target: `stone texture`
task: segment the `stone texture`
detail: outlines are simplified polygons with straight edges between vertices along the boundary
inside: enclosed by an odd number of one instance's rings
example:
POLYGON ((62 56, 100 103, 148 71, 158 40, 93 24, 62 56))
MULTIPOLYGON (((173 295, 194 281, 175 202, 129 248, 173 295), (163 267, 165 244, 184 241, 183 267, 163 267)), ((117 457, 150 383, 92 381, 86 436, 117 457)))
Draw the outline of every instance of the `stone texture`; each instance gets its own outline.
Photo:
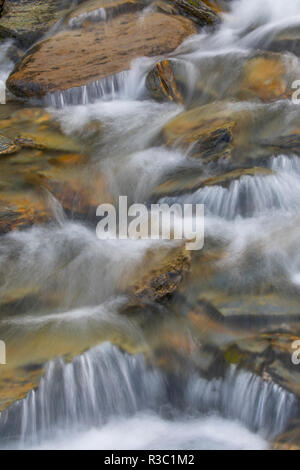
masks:
POLYGON ((80 4, 67 15, 65 19, 65 24, 72 27, 80 27, 84 22, 93 21, 98 21, 102 19, 104 21, 117 15, 126 12, 134 11, 142 8, 146 4, 141 0, 87 0, 80 4))
POLYGON ((144 274, 133 283, 131 291, 137 297, 141 299, 147 299, 153 301, 160 301, 168 297, 175 292, 189 270, 190 264, 190 253, 181 248, 179 249, 173 249, 166 254, 156 253, 148 253, 147 260, 143 265, 143 269, 142 271, 144 274), (145 274, 145 266, 148 267, 145 274))
POLYGON ((61 18, 68 10, 71 4, 71 0, 5 0, 3 14, 0 20, 0 37, 4 38, 9 37, 16 39, 20 45, 27 47, 37 40, 61 18))
POLYGON ((48 93, 85 85, 91 82, 108 77, 129 69, 133 59, 142 56, 154 56, 168 53, 176 49, 187 36, 196 32, 195 27, 191 21, 179 16, 170 16, 158 13, 153 13, 142 17, 137 14, 125 14, 115 18, 106 24, 90 24, 86 28, 78 30, 63 31, 37 44, 24 58, 9 77, 7 84, 11 92, 23 97, 40 97, 48 93))
POLYGON ((215 9, 212 8, 206 3, 201 0, 175 0, 175 5, 179 12, 190 17, 201 26, 214 25, 219 23, 220 19, 215 9))

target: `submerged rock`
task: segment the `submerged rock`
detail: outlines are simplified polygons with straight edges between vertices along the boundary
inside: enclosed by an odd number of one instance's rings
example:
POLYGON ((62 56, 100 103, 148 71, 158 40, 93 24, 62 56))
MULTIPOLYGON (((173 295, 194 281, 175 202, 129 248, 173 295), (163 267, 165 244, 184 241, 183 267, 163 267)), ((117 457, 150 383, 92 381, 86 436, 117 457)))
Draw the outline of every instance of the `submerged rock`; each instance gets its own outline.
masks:
POLYGON ((136 13, 125 14, 113 19, 107 24, 90 24, 84 28, 61 32, 37 44, 24 58, 9 77, 7 84, 9 90, 18 96, 25 97, 41 97, 48 93, 65 90, 73 87, 77 87, 109 77, 129 69, 132 60, 142 56, 154 56, 168 53, 176 49, 187 36, 196 32, 196 28, 190 20, 179 16, 170 16, 158 13, 152 13, 141 17, 136 13), (81 44, 75 48, 74 44, 81 44))
POLYGON ((279 110, 283 112, 290 108, 290 102, 283 100, 276 103, 276 113, 274 113, 274 103, 267 104, 230 101, 224 100, 197 107, 178 115, 166 124, 162 132, 165 143, 169 146, 182 148, 192 158, 199 158, 202 162, 207 163, 225 159, 232 169, 251 166, 251 161, 264 161, 274 155, 282 153, 282 149, 290 154, 300 154, 300 131, 297 111, 295 106, 295 113, 287 123, 280 118, 279 110), (264 125, 268 121, 268 126, 264 125))
POLYGON ((29 193, 14 194, 2 193, 0 199, 0 234, 6 233, 12 230, 18 230, 27 228, 35 224, 45 223, 51 219, 52 215, 48 208, 42 200, 35 197, 29 193))
POLYGON ((272 35, 269 37, 264 39, 258 43, 258 47, 270 50, 276 52, 281 52, 286 51, 291 52, 296 55, 300 57, 300 30, 299 26, 289 26, 287 27, 281 27, 277 33, 272 35))
MULTIPOLYGON (((226 98, 233 98, 243 101, 260 101, 267 103, 282 99, 290 99, 293 93, 292 84, 298 77, 299 71, 298 62, 291 55, 268 52, 260 52, 251 57, 240 56, 238 65, 226 80, 221 76, 214 77, 214 67, 224 67, 224 63, 216 64, 212 61, 200 63, 199 67, 189 70, 187 62, 181 60, 171 59, 159 62, 148 74, 146 83, 148 90, 153 98, 160 101, 167 100, 183 103, 190 107, 226 98)), ((231 73, 227 63, 228 69, 227 73, 231 73)))
POLYGON ((71 171, 67 172, 65 167, 58 167, 50 170, 39 173, 36 178, 28 178, 39 187, 46 188, 60 203, 66 212, 71 213, 73 217, 78 217, 86 219, 96 220, 96 210, 99 204, 103 201, 112 203, 112 199, 108 189, 106 180, 100 175, 96 173, 91 175, 87 171, 87 174, 75 173, 71 171))
MULTIPOLYGON (((9 119, 0 120, 0 129, 11 138, 13 147, 11 153, 23 148, 43 150, 48 150, 56 152, 73 153, 81 153, 81 146, 78 140, 70 136, 65 135, 61 130, 59 123, 53 119, 53 116, 42 108, 23 108, 12 113, 9 119)), ((8 138, 3 137, 3 145, 10 142, 8 138)))
POLYGON ((51 124, 57 128, 59 124, 55 124, 52 115, 42 108, 23 108, 11 114, 11 121, 13 124, 26 123, 39 125, 43 124, 47 124, 47 125, 51 124))
POLYGON ((293 59, 284 55, 268 53, 256 56, 247 61, 246 62, 243 68, 243 77, 237 94, 241 99, 258 98, 265 102, 274 101, 274 100, 290 98, 292 94, 291 83, 289 75, 290 69, 292 71, 293 59))
POLYGON ((20 149, 20 147, 10 139, 2 135, 0 135, 0 156, 3 155, 7 155, 12 154, 16 152, 20 149))
POLYGON ((188 172, 179 172, 166 181, 159 185, 152 194, 152 198, 156 200, 166 196, 172 197, 176 195, 192 193, 205 186, 219 186, 228 187, 232 182, 237 180, 244 176, 269 175, 273 174, 273 171, 267 168, 259 167, 254 167, 250 168, 243 168, 220 174, 207 178, 201 170, 192 169, 188 172))
POLYGON ((262 141, 262 146, 269 147, 275 152, 286 152, 295 154, 300 155, 300 127, 295 127, 293 128, 289 128, 282 133, 279 138, 278 136, 273 138, 269 138, 262 141))
POLYGON ((282 332, 266 333, 251 337, 242 339, 225 349, 224 356, 227 361, 248 369, 259 375, 266 381, 272 381, 278 384, 295 395, 300 396, 300 373, 298 365, 293 364, 292 360, 292 356, 295 351, 292 346, 294 341, 299 341, 299 337, 282 332))
POLYGON ((191 154, 194 158, 211 159, 217 159, 231 156, 232 143, 234 139, 234 130, 238 127, 238 123, 234 114, 224 110, 219 113, 212 108, 204 107, 199 107, 181 114, 176 117, 167 124, 162 131, 167 145, 171 146, 177 144, 186 149, 191 148, 191 154), (208 110, 208 116, 204 112, 208 110))
POLYGON ((285 432, 276 437, 272 447, 273 450, 295 450, 299 451, 300 449, 300 427, 299 420, 298 422, 294 424, 293 421, 291 424, 295 426, 293 426, 285 432))
POLYGON ((11 112, 8 109, 9 115, 6 119, 0 119, 0 129, 6 129, 12 133, 16 130, 24 132, 26 130, 31 130, 33 129, 38 130, 42 127, 44 129, 48 128, 56 131, 60 129, 60 125, 53 118, 51 114, 47 112, 42 108, 24 108, 11 112))
POLYGON ((48 221, 51 217, 51 209, 60 211, 59 204, 72 217, 96 220, 96 207, 103 201, 112 202, 105 179, 96 169, 89 166, 89 157, 88 142, 82 143, 74 137, 66 135, 62 132, 60 125, 51 114, 40 108, 26 108, 12 112, 8 106, 8 114, 4 114, 8 119, 0 120, 0 127, 7 137, 3 137, 3 145, 9 143, 15 146, 17 151, 2 160, 0 186, 5 198, 1 215, 2 233, 16 229, 23 229, 33 224, 48 221), (36 200, 35 195, 47 196, 36 200), (44 211, 49 214, 49 218, 44 216, 44 211))
POLYGON ((29 46, 37 40, 53 26, 68 10, 71 4, 71 0, 5 0, 3 15, 0 21, 0 37, 7 38, 7 37, 16 39, 19 44, 25 48, 29 46))
POLYGON ((37 149, 44 150, 46 149, 51 150, 67 152, 73 153, 80 152, 81 148, 79 144, 73 139, 58 132, 47 130, 43 130, 38 132, 24 133, 20 134, 15 140, 16 144, 20 146, 20 147, 37 149))
POLYGON ((209 178, 205 180, 201 183, 200 187, 209 186, 213 186, 217 185, 227 187, 234 181, 244 176, 270 175, 273 174, 273 171, 267 168, 257 167, 252 167, 254 168, 239 169, 213 177, 209 178))
POLYGON ((88 158, 86 155, 75 153, 66 153, 52 158, 48 161, 54 166, 61 167, 72 167, 75 165, 82 165, 88 162, 88 158))
POLYGON ((74 9, 66 16, 65 21, 66 24, 72 27, 80 27, 84 22, 91 21, 97 21, 102 20, 104 21, 117 15, 126 12, 135 11, 142 8, 146 3, 142 0, 87 0, 74 9))

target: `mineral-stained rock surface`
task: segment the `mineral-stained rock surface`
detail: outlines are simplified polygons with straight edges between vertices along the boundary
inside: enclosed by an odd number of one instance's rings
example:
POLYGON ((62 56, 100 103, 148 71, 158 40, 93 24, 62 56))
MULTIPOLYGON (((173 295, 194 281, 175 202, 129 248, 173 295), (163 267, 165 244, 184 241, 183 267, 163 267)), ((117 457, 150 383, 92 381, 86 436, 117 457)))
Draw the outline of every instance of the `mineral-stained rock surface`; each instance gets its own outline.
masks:
POLYGON ((105 24, 89 24, 83 29, 75 29, 61 32, 35 45, 24 58, 10 76, 7 83, 10 90, 18 96, 27 97, 40 97, 48 93, 85 85, 91 82, 108 77, 129 69, 132 61, 141 56, 155 56, 168 53, 176 49, 187 36, 196 32, 196 28, 190 20, 179 16, 170 16, 158 13, 153 13, 142 17, 135 13, 122 15, 105 24))
POLYGON ((4 4, 3 15, 0 20, 0 37, 4 38, 9 37, 16 39, 22 46, 27 47, 37 40, 61 18, 68 10, 71 4, 71 0, 6 0, 4 4))

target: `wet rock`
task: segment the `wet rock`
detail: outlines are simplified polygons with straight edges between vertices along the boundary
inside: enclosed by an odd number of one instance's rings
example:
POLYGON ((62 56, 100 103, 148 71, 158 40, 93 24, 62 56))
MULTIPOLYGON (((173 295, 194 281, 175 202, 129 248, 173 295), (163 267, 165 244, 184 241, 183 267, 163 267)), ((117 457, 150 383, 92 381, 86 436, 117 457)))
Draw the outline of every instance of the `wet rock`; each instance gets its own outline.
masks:
MULTIPOLYGON (((19 151, 13 155, 2 160, 0 183, 1 190, 10 195, 19 194, 22 190, 22 195, 13 205, 9 195, 8 203, 3 210, 2 219, 3 232, 19 228, 24 228, 36 222, 41 223, 35 211, 36 203, 32 200, 31 193, 41 195, 43 200, 41 208, 55 205, 55 197, 69 215, 86 219, 90 218, 94 221, 96 217, 96 207, 102 202, 112 202, 106 187, 106 182, 97 170, 89 168, 89 154, 83 152, 83 145, 79 144, 78 140, 62 133, 59 123, 55 121, 51 115, 40 108, 26 108, 12 113, 9 119, 0 121, 0 127, 18 143, 19 151), (33 214, 32 216, 30 207, 31 201, 33 214), (23 198, 26 208, 22 205, 23 198), (53 200, 50 195, 54 196, 53 200)), ((85 152, 89 143, 84 143, 85 152)))
POLYGON ((22 58, 24 54, 24 51, 13 42, 12 42, 10 46, 8 48, 6 52, 6 57, 14 63, 15 63, 19 62, 22 58))
POLYGON ((72 214, 73 217, 89 219, 96 222, 96 209, 101 202, 112 202, 107 185, 106 180, 96 172, 92 174, 81 172, 73 172, 74 165, 69 165, 69 169, 66 165, 55 165, 52 169, 37 171, 34 175, 30 170, 24 175, 25 181, 37 190, 45 189, 51 193, 67 213, 72 214))
POLYGON ((233 363, 250 370, 267 381, 272 381, 278 384, 295 395, 300 396, 300 373, 298 365, 293 364, 292 360, 292 356, 295 351, 292 346, 294 341, 299 340, 300 338, 289 333, 278 332, 267 333, 247 338, 243 338, 225 349, 224 356, 229 363, 233 363))
MULTIPOLYGON (((274 113, 274 103, 252 105, 245 102, 239 102, 224 100, 197 107, 178 115, 164 126, 162 133, 165 143, 169 146, 182 148, 192 158, 198 158, 206 164, 220 159, 232 169, 239 167, 249 167, 253 161, 261 161, 279 153, 284 149, 290 153, 299 153, 299 131, 297 114, 292 116, 288 125, 283 120, 278 118, 278 113, 274 113), (268 121, 268 126, 263 125, 268 121)), ((291 107, 289 102, 283 100, 276 103, 277 109, 285 112, 291 107)))
POLYGON ((2 135, 0 135, 0 156, 12 154, 16 152, 20 149, 20 146, 12 141, 12 140, 2 135))
POLYGON ((14 38, 22 47, 26 48, 41 37, 45 33, 67 12, 71 4, 71 0, 11 0, 6 0, 4 7, 3 14, 0 20, 0 37, 5 38, 14 38))
POLYGON ((180 91, 175 78, 173 68, 171 62, 167 60, 163 60, 157 64, 153 70, 148 74, 146 81, 146 85, 152 97, 158 101, 174 101, 178 103, 182 104, 184 100, 181 92, 180 91))
POLYGON ((195 21, 201 26, 211 25, 215 25, 221 21, 215 9, 211 8, 207 3, 200 0, 175 0, 175 5, 179 12, 191 18, 195 21))
POLYGON ((67 153, 68 154, 63 154, 56 157, 50 159, 49 161, 53 166, 64 167, 72 167, 75 165, 82 165, 88 162, 88 157, 85 155, 81 154, 77 154, 67 153))
POLYGON ((262 146, 269 147, 273 151, 277 153, 280 152, 286 152, 295 154, 300 155, 300 127, 296 127, 294 128, 285 130, 279 138, 278 136, 262 140, 262 146))
POLYGON ((65 23, 72 27, 80 27, 83 23, 102 20, 104 21, 125 12, 137 11, 145 6, 145 2, 141 0, 87 0, 79 5, 68 14, 65 19, 65 23))
MULTIPOLYGON (((0 410, 2 411, 13 403, 17 400, 24 398, 27 394, 31 390, 37 386, 40 378, 44 371, 44 370, 41 366, 40 370, 28 371, 22 371, 14 369, 5 370, 1 373, 1 377, 0 381, 1 385, 0 392, 0 410)), ((5 368, 2 366, 3 370, 5 368)))
POLYGON ((232 0, 203 0, 204 3, 211 8, 217 12, 220 12, 229 11, 230 7, 230 1, 232 0))
MULTIPOLYGON (((171 309, 179 315, 183 315, 196 342, 207 347, 218 348, 223 348, 240 338, 240 332, 239 328, 233 328, 226 324, 226 319, 222 312, 214 305, 205 299, 205 296, 199 295, 199 282, 194 291, 191 283, 186 282, 181 285, 172 300, 171 309)), ((193 268, 194 261, 192 257, 191 272, 189 279, 192 283, 195 275, 193 268)), ((203 278, 206 278, 204 273, 203 278)))
POLYGON ((276 437, 276 438, 272 446, 273 451, 274 450, 300 450, 300 426, 298 421, 297 425, 293 427, 294 428, 288 430, 284 433, 276 437))
POLYGON ((240 169, 234 170, 230 172, 222 174, 218 176, 212 177, 205 180, 201 183, 200 187, 209 186, 213 186, 217 185, 227 187, 234 181, 239 179, 244 176, 270 175, 274 173, 273 171, 267 168, 257 167, 252 167, 254 168, 240 169))
MULTIPOLYGON (((211 290, 205 291, 204 296, 207 300, 213 303, 222 313, 227 318, 229 323, 233 325, 244 327, 248 329, 269 328, 273 325, 276 327, 283 325, 291 331, 300 332, 300 326, 296 326, 300 318, 297 296, 285 295, 274 292, 252 293, 244 293, 239 290, 234 293, 231 288, 230 292, 219 290, 215 284, 211 290)), ((260 292, 264 288, 260 283, 260 292)), ((216 269, 213 274, 216 275, 216 269)))
POLYGON ((291 52, 300 57, 300 29, 298 25, 294 27, 287 27, 281 28, 277 34, 273 34, 270 38, 264 38, 264 40, 259 42, 258 47, 270 50, 276 52, 282 52, 286 51, 291 52))
POLYGON ((37 149, 44 150, 51 150, 67 152, 73 153, 76 152, 80 152, 81 146, 73 139, 58 132, 47 130, 43 130, 38 132, 24 133, 20 134, 15 140, 16 144, 20 147, 37 149))
POLYGON ((247 61, 243 68, 243 75, 237 96, 241 99, 258 98, 265 102, 268 102, 276 100, 290 98, 293 92, 291 85, 292 81, 289 76, 289 72, 292 68, 293 59, 280 54, 262 54, 262 55, 254 57, 247 61))
POLYGON ((47 129, 53 131, 60 132, 60 125, 53 118, 50 113, 41 108, 25 108, 12 112, 10 112, 6 119, 0 119, 0 129, 5 130, 5 134, 8 134, 10 137, 15 139, 16 135, 22 132, 26 132, 39 131, 47 129))
POLYGON ((144 266, 148 266, 147 270, 143 267, 137 278, 137 281, 133 283, 131 290, 134 295, 141 299, 153 301, 161 301, 166 298, 167 298, 176 291, 179 285, 183 280, 188 272, 190 267, 190 253, 182 249, 175 249, 165 254, 155 253, 147 254, 144 266))
POLYGON ((202 169, 191 168, 193 169, 177 171, 175 174, 169 175, 168 179, 157 186, 151 195, 151 200, 158 200, 165 196, 173 197, 172 196, 183 194, 194 191, 201 183, 206 177, 203 173, 202 169))
POLYGON ((14 142, 18 149, 23 148, 54 151, 62 152, 79 153, 81 149, 79 142, 74 138, 67 136, 61 131, 59 123, 53 119, 52 115, 41 108, 25 108, 12 113, 9 119, 0 120, 0 127, 9 137, 14 139, 14 142))
POLYGON ((90 25, 84 28, 61 32, 37 44, 25 57, 9 77, 7 85, 11 92, 22 97, 40 97, 48 93, 80 86, 109 77, 123 71, 128 70, 133 59, 142 56, 154 56, 171 52, 189 35, 197 32, 191 20, 178 16, 170 16, 157 13, 152 13, 142 17, 134 14, 125 14, 113 19, 107 24, 90 25), (80 43, 80 47, 73 46, 80 43))
MULTIPOLYGON (((206 96, 206 91, 201 82, 194 83, 194 77, 195 67, 191 69, 185 61, 170 58, 159 62, 156 65, 148 74, 146 80, 146 86, 149 93, 152 98, 158 101, 172 101, 181 104, 185 104, 188 108, 192 106, 203 104, 201 100, 206 96), (198 102, 199 94, 201 98, 199 103, 198 102)), ((216 95, 212 95, 208 91, 206 103, 212 101, 216 95)))
POLYGON ((152 194, 152 199, 156 200, 166 196, 172 197, 176 195, 192 193, 206 186, 220 186, 228 188, 230 184, 244 176, 269 175, 273 174, 273 171, 267 168, 259 167, 251 167, 253 168, 238 169, 225 173, 208 178, 200 170, 194 169, 184 172, 180 172, 158 186, 152 194))
POLYGON ((239 126, 233 113, 232 115, 226 111, 218 116, 217 111, 210 117, 210 112, 214 109, 205 107, 199 107, 181 114, 169 122, 163 129, 163 134, 168 147, 177 144, 186 149, 191 149, 191 156, 195 158, 200 158, 204 160, 217 160, 220 158, 230 158, 231 154, 232 145, 234 138, 234 130, 239 126), (209 113, 208 117, 204 116, 207 109, 209 113))
POLYGON ((168 1, 161 0, 157 0, 151 3, 151 7, 154 8, 158 11, 168 14, 174 15, 178 15, 178 9, 176 9, 176 7, 173 1, 168 2, 168 1))
POLYGON ((20 287, 15 289, 9 290, 5 290, 7 291, 3 294, 2 292, 1 299, 1 307, 2 309, 4 305, 13 304, 14 304, 25 298, 30 297, 34 297, 34 295, 39 290, 32 286, 27 286, 25 287, 20 287))
POLYGON ((51 219, 52 215, 48 208, 42 200, 36 198, 28 193, 24 194, 7 194, 3 193, 0 197, 0 234, 8 233, 10 231, 24 229, 36 224, 45 223, 51 219))
POLYGON ((224 62, 214 63, 208 60, 200 63, 201 73, 195 69, 191 72, 187 67, 186 63, 175 59, 159 62, 154 69, 149 72, 146 83, 151 96, 159 101, 167 100, 185 103, 188 108, 226 98, 233 98, 243 101, 261 101, 265 103, 291 98, 294 91, 292 85, 299 75, 298 65, 293 57, 289 55, 266 52, 261 52, 250 58, 240 57, 238 65, 232 72, 230 68, 230 63, 234 68, 234 57, 226 64, 228 68, 223 72, 231 75, 225 81, 223 76, 214 77, 214 67, 224 67, 224 62), (191 83, 191 73, 193 77, 191 83))
MULTIPOLYGON (((50 124, 50 123, 54 125, 53 119, 51 114, 46 111, 42 108, 22 108, 11 115, 11 124, 22 123, 28 123, 32 125, 33 123, 37 125, 46 124, 50 124)), ((55 126, 58 127, 57 123, 55 126)))
POLYGON ((81 159, 78 155, 83 156, 82 151, 82 146, 77 139, 70 136, 65 135, 62 131, 58 122, 54 119, 52 115, 41 108, 24 108, 13 112, 8 119, 0 120, 0 129, 14 141, 14 143, 21 152, 19 155, 18 163, 21 163, 23 158, 27 160, 26 155, 30 158, 30 156, 35 157, 43 155, 43 159, 39 161, 35 158, 35 163, 40 165, 41 170, 43 166, 42 160, 48 157, 53 160, 54 164, 59 156, 63 158, 59 161, 68 160, 70 165, 72 158, 65 155, 69 153, 77 156, 73 161, 81 159), (44 152, 29 152, 30 149, 42 151, 44 152))

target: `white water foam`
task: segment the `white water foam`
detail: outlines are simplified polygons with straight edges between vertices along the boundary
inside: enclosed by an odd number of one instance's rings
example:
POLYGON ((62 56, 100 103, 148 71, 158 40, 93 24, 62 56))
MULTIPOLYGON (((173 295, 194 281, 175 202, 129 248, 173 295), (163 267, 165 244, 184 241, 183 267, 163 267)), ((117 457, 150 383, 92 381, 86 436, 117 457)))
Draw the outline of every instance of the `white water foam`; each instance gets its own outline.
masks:
POLYGON ((238 423, 217 417, 168 421, 155 414, 139 413, 133 417, 129 418, 112 419, 101 429, 92 429, 86 432, 68 434, 67 439, 65 433, 58 433, 56 439, 50 440, 34 448, 41 450, 46 449, 75 450, 173 450, 267 450, 268 446, 266 441, 248 430, 238 423))
MULTIPOLYGON (((2 445, 14 446, 10 441, 17 437, 20 445, 43 445, 44 441, 53 440, 60 430, 80 431, 81 436, 75 436, 61 445, 65 447, 72 446, 98 445, 101 449, 101 442, 86 444, 86 436, 91 434, 104 439, 102 445, 117 448, 119 443, 116 439, 118 434, 113 423, 117 418, 124 418, 120 422, 125 428, 131 425, 132 419, 141 424, 149 420, 149 434, 144 436, 141 442, 134 443, 135 436, 127 444, 136 447, 151 445, 174 448, 182 448, 191 443, 196 448, 201 447, 199 440, 202 434, 208 433, 207 440, 202 446, 221 447, 232 446, 236 448, 247 446, 244 438, 236 444, 224 436, 227 424, 235 430, 240 428, 245 437, 252 435, 231 420, 237 420, 249 429, 269 438, 284 430, 287 422, 294 410, 296 403, 294 396, 274 384, 265 382, 260 378, 232 367, 223 378, 207 381, 195 374, 185 382, 179 376, 176 382, 177 394, 180 398, 181 405, 190 417, 189 421, 181 416, 182 411, 176 411, 176 402, 172 404, 172 394, 170 390, 174 385, 174 376, 169 384, 169 376, 146 364, 143 356, 132 356, 122 352, 108 343, 91 350, 76 358, 70 364, 64 364, 62 360, 50 362, 37 390, 30 392, 27 397, 0 414, 0 433, 2 437, 2 445), (206 415, 217 414, 228 419, 229 423, 223 422, 223 431, 213 431, 214 419, 202 418, 206 415), (160 415, 160 411, 171 407, 174 418, 169 423, 160 415), (163 443, 153 438, 156 430, 162 435, 163 443), (169 440, 166 434, 168 428, 175 436, 175 441, 169 440), (148 413, 152 410, 151 415, 139 417, 139 412, 148 413), (185 431, 179 440, 178 429, 185 431)), ((263 440, 253 436, 253 442, 264 447, 263 440)))
POLYGON ((37 227, 21 232, 16 231, 2 237, 0 251, 0 271, 3 281, 0 287, 1 294, 20 288, 24 289, 34 287, 34 291, 39 293, 56 292, 63 292, 63 299, 62 310, 67 310, 75 306, 82 307, 98 305, 118 293, 118 286, 124 285, 124 279, 130 279, 136 268, 142 261, 148 249, 167 248, 173 244, 167 241, 147 240, 125 240, 113 239, 101 240, 97 239, 95 230, 89 229, 79 223, 68 222, 62 227, 37 227))
POLYGON ((268 217, 278 211, 278 213, 297 213, 300 207, 300 160, 298 156, 288 157, 283 155, 272 159, 269 165, 274 174, 267 175, 242 176, 238 179, 231 182, 227 188, 219 185, 207 186, 199 189, 192 193, 179 196, 161 198, 161 202, 173 203, 178 202, 183 204, 188 203, 194 203, 205 204, 207 216, 216 216, 223 219, 232 220, 242 218, 257 217, 264 216, 268 217))
POLYGON ((142 356, 131 356, 123 354, 108 343, 78 357, 71 364, 64 364, 62 360, 49 363, 45 377, 41 381, 37 391, 33 391, 24 399, 14 404, 11 409, 1 415, 1 435, 7 437, 17 435, 22 442, 39 439, 55 429, 62 427, 73 428, 82 426, 87 427, 104 425, 108 418, 114 416, 129 416, 146 407, 148 409, 155 408, 156 404, 164 401, 165 388, 163 384, 163 379, 158 371, 147 369, 142 356))

